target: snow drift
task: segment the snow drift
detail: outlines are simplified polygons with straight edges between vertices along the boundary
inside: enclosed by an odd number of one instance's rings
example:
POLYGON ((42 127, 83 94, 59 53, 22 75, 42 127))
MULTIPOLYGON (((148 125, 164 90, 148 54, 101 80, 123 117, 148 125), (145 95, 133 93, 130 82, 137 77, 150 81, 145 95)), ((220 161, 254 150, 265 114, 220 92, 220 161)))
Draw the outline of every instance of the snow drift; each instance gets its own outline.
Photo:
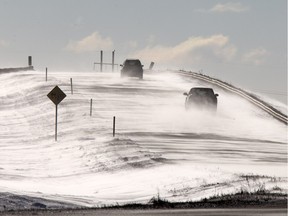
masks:
POLYGON ((268 190, 280 189, 284 193, 287 189, 287 127, 246 101, 220 88, 213 90, 220 95, 217 114, 201 112, 186 112, 184 108, 185 98, 182 94, 195 86, 207 86, 208 84, 198 81, 188 81, 172 73, 166 72, 156 72, 144 74, 144 80, 130 79, 121 79, 119 73, 67 73, 61 72, 50 74, 46 83, 44 73, 37 71, 1 74, 0 89, 0 159, 0 192, 59 201, 59 205, 64 202, 76 205, 87 206, 133 202, 146 202, 158 193, 163 197, 171 201, 197 200, 217 194, 233 193, 243 189, 251 191, 264 187, 268 190), (68 95, 58 106, 58 141, 54 142, 54 128, 55 106, 46 96, 56 84, 68 95), (116 115, 116 137, 112 137, 112 117, 116 115), (70 93, 70 78, 73 78, 74 94, 70 93), (91 97, 93 101, 93 116, 89 115, 91 97))

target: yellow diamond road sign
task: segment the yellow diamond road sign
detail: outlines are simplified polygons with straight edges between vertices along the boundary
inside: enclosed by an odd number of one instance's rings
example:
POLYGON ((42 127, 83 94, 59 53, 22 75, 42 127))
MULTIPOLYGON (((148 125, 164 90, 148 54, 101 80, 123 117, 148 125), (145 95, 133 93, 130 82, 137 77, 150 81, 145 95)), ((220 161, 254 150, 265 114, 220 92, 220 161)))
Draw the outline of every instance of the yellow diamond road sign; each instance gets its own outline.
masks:
POLYGON ((56 105, 58 105, 66 96, 66 94, 57 86, 56 86, 47 94, 49 95, 47 95, 50 100, 56 105))

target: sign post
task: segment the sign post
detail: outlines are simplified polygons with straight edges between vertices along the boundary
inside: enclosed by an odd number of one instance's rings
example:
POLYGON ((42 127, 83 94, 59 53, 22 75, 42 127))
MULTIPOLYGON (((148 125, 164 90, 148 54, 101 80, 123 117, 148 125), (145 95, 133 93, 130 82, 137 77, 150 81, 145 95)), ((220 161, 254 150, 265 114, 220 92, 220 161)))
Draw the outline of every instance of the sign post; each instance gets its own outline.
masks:
POLYGON ((56 107, 55 118, 55 141, 57 141, 57 124, 58 110, 58 106, 56 103, 56 107))
POLYGON ((55 122, 55 141, 57 141, 57 125, 58 109, 58 105, 66 96, 66 94, 57 86, 56 86, 48 93, 47 97, 56 105, 55 122))

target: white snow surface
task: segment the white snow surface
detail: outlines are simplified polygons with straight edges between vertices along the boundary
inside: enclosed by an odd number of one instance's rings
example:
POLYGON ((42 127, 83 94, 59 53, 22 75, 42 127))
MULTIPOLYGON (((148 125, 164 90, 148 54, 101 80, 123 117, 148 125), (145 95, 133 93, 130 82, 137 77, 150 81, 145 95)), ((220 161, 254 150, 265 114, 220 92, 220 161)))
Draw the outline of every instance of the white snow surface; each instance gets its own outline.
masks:
POLYGON ((209 84, 194 80, 188 81, 173 73, 156 71, 144 74, 144 79, 121 79, 119 73, 95 73, 89 72, 75 73, 61 72, 49 73, 48 82, 45 82, 45 73, 38 71, 1 74, 0 85, 0 192, 5 192, 67 202, 88 207, 109 204, 136 202, 146 203, 154 196, 158 195, 170 201, 181 201, 198 200, 216 195, 238 192, 242 190, 251 191, 262 189, 287 192, 287 126, 274 119, 266 113, 243 99, 221 89, 213 88, 218 95, 218 109, 216 114, 197 111, 187 112, 184 108, 185 97, 183 93, 196 86, 209 86, 209 84), (68 95, 58 106, 58 142, 54 140, 55 106, 46 96, 57 85, 68 95), (112 136, 112 116, 116 116, 116 137, 112 136), (73 96, 70 89, 70 78, 73 78, 73 96), (92 116, 90 116, 90 99, 93 99, 92 116))

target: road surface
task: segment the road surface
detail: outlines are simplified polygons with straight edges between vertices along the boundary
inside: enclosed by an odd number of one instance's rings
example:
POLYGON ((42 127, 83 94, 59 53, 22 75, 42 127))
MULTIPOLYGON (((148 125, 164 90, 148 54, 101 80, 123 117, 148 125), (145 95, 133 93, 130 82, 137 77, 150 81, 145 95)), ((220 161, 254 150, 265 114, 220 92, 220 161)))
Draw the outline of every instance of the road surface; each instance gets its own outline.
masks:
POLYGON ((28 216, 32 215, 47 216, 51 215, 56 216, 99 216, 103 215, 108 216, 130 216, 135 215, 140 216, 145 215, 154 216, 169 215, 185 216, 189 215, 196 216, 229 216, 261 216, 287 216, 287 209, 267 209, 256 209, 195 209, 161 210, 90 210, 78 210, 74 211, 70 210, 40 211, 24 211, 0 213, 0 215, 9 216, 15 215, 28 216))

